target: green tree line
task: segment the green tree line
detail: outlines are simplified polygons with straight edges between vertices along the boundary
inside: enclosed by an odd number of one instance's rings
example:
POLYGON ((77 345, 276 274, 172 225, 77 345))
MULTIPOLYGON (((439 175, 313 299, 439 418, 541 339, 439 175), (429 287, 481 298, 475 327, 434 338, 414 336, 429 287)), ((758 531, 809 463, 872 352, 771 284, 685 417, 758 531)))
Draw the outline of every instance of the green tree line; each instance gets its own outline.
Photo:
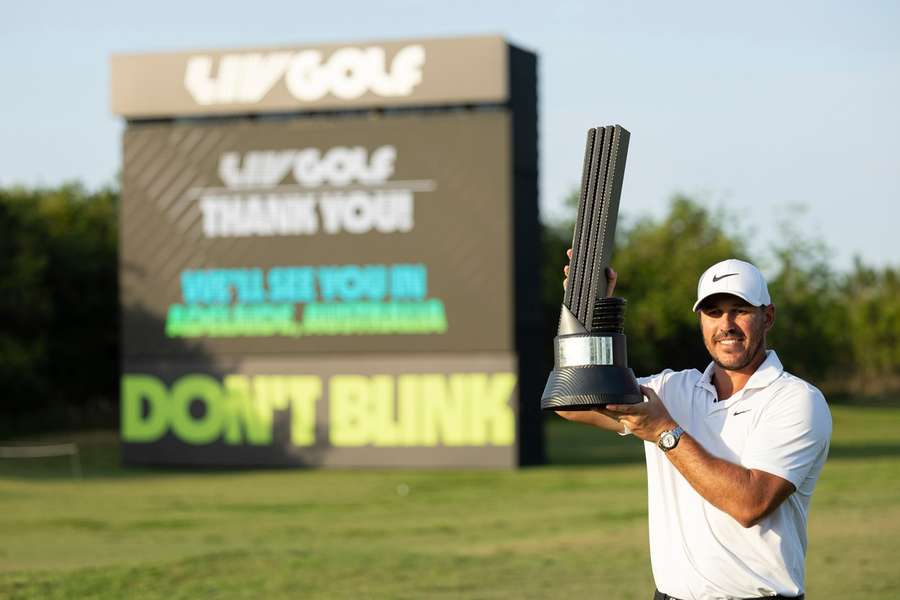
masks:
MULTIPOLYGON (((836 395, 879 394, 900 389, 900 271, 894 266, 875 269, 857 259, 849 272, 838 272, 831 266, 828 247, 819 240, 807 239, 785 226, 771 256, 753 257, 742 233, 729 230, 727 215, 710 210, 694 200, 681 196, 672 199, 667 214, 660 218, 645 217, 632 222, 619 220, 613 262, 619 276, 616 294, 627 299, 625 330, 628 337, 630 366, 639 374, 652 374, 664 369, 703 368, 710 362, 700 336, 697 316, 691 311, 700 274, 713 263, 728 258, 746 259, 761 267, 768 276, 770 292, 776 308, 776 323, 768 338, 769 347, 776 349, 786 369, 815 383, 827 392, 836 395)), ((573 221, 569 219, 544 227, 543 301, 548 327, 555 327, 561 299, 562 268, 567 262, 564 252, 571 244, 573 221)), ((573 214, 577 196, 567 200, 573 214)))
POLYGON ((0 387, 3 391, 0 409, 0 433, 21 430, 48 429, 115 423, 118 374, 117 223, 118 192, 110 188, 89 192, 75 183, 54 188, 27 189, 19 188, 0 189, 0 387))
MULTIPOLYGON (((89 191, 75 183, 52 188, 0 188, 0 384, 3 394, 0 409, 0 434, 29 429, 115 425, 117 418, 119 331, 117 237, 118 190, 111 188, 89 191)), ((837 272, 829 267, 827 249, 820 243, 785 234, 785 242, 769 260, 770 288, 777 310, 776 325, 770 339, 788 369, 819 384, 828 391, 866 393, 897 389, 900 378, 900 270, 893 267, 874 269, 858 260, 849 272, 837 272)), ((691 308, 699 274, 709 265, 728 256, 753 260, 743 236, 728 229, 723 216, 688 198, 677 197, 663 218, 620 219, 614 263, 621 276, 617 293, 628 300, 626 327, 631 365, 640 375, 666 368, 704 367, 708 361, 691 308)), ((572 232, 571 219, 543 226, 542 295, 546 326, 544 346, 548 362, 562 295, 561 279, 572 232)))

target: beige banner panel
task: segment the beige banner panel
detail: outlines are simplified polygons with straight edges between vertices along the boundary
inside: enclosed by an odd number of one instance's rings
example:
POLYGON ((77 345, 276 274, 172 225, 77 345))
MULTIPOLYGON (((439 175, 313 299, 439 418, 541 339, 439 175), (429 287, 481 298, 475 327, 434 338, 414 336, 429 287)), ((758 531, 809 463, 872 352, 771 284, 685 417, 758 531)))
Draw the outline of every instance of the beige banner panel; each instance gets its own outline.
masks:
POLYGON ((118 54, 111 57, 111 111, 130 119, 157 118, 179 116, 243 114, 458 104, 501 103, 508 101, 509 46, 500 36, 357 43, 145 54, 118 54))

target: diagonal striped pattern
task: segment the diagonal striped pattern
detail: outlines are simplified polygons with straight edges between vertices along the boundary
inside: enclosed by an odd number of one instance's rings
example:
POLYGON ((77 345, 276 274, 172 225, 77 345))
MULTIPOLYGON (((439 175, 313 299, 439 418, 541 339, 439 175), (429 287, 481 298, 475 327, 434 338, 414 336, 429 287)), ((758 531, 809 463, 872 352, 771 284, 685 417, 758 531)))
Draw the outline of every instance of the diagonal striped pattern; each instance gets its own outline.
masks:
POLYGON ((188 200, 186 190, 207 183, 210 164, 214 164, 222 150, 236 141, 225 129, 213 127, 145 126, 126 131, 124 144, 123 199, 120 239, 123 263, 156 266, 153 273, 135 269, 124 271, 122 284, 123 304, 149 307, 160 306, 179 295, 179 273, 186 267, 204 263, 204 249, 196 226, 201 214, 195 203, 188 200))

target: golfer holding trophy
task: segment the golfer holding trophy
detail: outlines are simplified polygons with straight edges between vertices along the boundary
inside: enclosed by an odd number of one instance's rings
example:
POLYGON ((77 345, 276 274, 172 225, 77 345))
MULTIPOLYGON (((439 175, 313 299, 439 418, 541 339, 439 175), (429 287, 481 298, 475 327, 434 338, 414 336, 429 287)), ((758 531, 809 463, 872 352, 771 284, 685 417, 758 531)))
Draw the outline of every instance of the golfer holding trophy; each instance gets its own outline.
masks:
POLYGON ((655 375, 636 379, 628 367, 623 323, 625 300, 613 297, 617 274, 609 267, 629 136, 620 126, 589 129, 581 194, 560 317, 559 334, 555 340, 555 365, 541 399, 542 408, 569 419, 644 441, 647 469, 651 564, 656 587, 654 599, 706 600, 710 599, 803 598, 809 502, 828 452, 832 426, 828 407, 820 390, 785 371, 774 350, 766 348, 766 336, 776 318, 765 278, 753 264, 730 258, 711 266, 700 276, 693 311, 697 314, 700 332, 712 360, 702 373, 694 368, 677 372, 667 369, 655 375))

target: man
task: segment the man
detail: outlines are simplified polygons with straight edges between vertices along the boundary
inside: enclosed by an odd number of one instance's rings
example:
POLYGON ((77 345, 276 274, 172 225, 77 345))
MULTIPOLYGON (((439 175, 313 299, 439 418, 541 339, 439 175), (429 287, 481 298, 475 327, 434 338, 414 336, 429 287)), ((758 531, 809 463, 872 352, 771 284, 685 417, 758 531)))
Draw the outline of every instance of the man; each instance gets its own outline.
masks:
MULTIPOLYGON (((636 405, 610 405, 596 412, 561 411, 560 416, 644 440, 648 476, 649 522, 652 569, 657 588, 655 599, 803 598, 807 520, 810 498, 827 455, 832 427, 829 410, 821 391, 785 371, 774 351, 766 349, 766 335, 774 323, 775 313, 764 278, 755 266, 732 258, 713 265, 700 278, 695 306, 703 339, 712 361, 703 373, 693 369, 677 372, 670 370, 639 380, 646 402, 636 405)), ((608 271, 611 294, 615 284, 615 271, 608 271)))

